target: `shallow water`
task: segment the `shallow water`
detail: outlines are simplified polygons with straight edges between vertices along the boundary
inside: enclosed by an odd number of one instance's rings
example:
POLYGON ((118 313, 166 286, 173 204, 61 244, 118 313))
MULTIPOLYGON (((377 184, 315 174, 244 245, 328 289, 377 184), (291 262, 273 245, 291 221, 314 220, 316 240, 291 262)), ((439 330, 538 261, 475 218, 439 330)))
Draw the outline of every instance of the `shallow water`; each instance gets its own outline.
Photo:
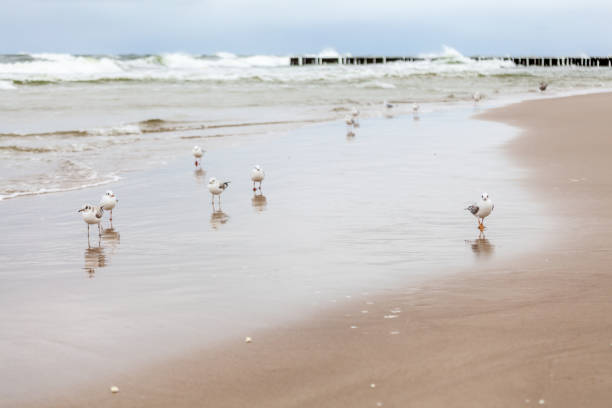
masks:
POLYGON ((502 60, 473 61, 450 49, 446 49, 433 60, 357 66, 289 66, 289 58, 280 56, 236 56, 228 54, 213 56, 196 56, 177 54, 134 56, 79 56, 60 54, 0 55, 0 199, 67 190, 112 182, 132 171, 155 168, 179 156, 189 144, 214 144, 218 138, 256 137, 297 127, 312 121, 341 120, 354 105, 369 117, 381 117, 383 101, 392 101, 399 112, 410 112, 413 101, 424 104, 423 109, 438 109, 442 106, 470 101, 473 92, 479 91, 484 98, 483 106, 489 106, 491 102, 535 96, 540 81, 551 82, 545 95, 555 95, 587 89, 604 89, 612 86, 612 68, 548 67, 520 67, 502 60))
POLYGON ((153 170, 133 174, 110 186, 120 199, 111 230, 105 217, 105 231, 100 240, 92 228, 89 248, 84 225, 76 211, 83 202, 97 202, 105 188, 101 187, 0 202, 5 218, 0 256, 0 318, 3 328, 0 334, 2 377, 1 395, 18 401, 35 385, 41 392, 118 371, 231 338, 245 338, 251 331, 302 318, 329 306, 376 293, 417 285, 419 281, 500 257, 511 257, 535 249, 548 235, 554 220, 545 216, 545 208, 519 187, 525 174, 503 155, 500 147, 516 134, 515 128, 468 119, 473 108, 422 114, 418 121, 409 116, 363 120, 354 137, 339 123, 312 125, 256 143, 239 139, 205 154, 202 173, 194 170, 189 148, 177 160, 153 170), (464 208, 486 190, 496 204, 484 236, 479 236, 475 220, 464 208), (233 181, 222 197, 221 208, 212 208, 206 184, 210 176, 233 181), (253 194, 248 174, 253 164, 261 164, 266 172, 261 198, 253 194))

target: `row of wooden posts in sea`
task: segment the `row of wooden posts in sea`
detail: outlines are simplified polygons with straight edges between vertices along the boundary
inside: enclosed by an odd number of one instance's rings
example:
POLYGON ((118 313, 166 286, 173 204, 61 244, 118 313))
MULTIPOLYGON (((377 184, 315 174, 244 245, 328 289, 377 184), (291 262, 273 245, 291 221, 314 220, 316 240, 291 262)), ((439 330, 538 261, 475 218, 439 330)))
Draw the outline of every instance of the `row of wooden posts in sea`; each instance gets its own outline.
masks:
MULTIPOLYGON (((537 57, 533 56, 513 57, 489 57, 473 56, 468 58, 477 61, 495 60, 512 61, 515 65, 530 66, 541 66, 545 67, 564 66, 599 67, 612 67, 612 56, 600 57, 537 57)), ((328 57, 306 56, 295 56, 290 58, 290 65, 294 66, 311 65, 331 65, 335 64, 344 65, 356 65, 383 64, 395 62, 405 62, 432 61, 444 59, 444 57, 434 58, 389 56, 346 56, 328 57)))

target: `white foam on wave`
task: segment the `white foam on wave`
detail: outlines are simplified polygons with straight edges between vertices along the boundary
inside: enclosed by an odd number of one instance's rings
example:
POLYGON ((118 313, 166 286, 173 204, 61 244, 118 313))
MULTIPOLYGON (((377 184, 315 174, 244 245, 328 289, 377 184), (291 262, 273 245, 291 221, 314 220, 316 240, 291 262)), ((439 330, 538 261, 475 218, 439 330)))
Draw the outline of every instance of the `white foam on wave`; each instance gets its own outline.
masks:
POLYGON ((12 81, 0 80, 0 90, 13 90, 18 88, 13 84, 13 82, 12 81))
POLYGON ((86 130, 87 133, 95 135, 106 136, 128 135, 131 134, 141 134, 142 132, 141 128, 136 125, 122 125, 113 127, 105 128, 95 128, 86 130))
POLYGON ((369 81, 371 82, 366 82, 358 85, 358 87, 363 88, 370 88, 389 89, 394 89, 397 87, 396 86, 390 83, 388 83, 380 81, 369 81))
MULTIPOLYGON (((251 80, 282 83, 297 82, 301 83, 315 81, 319 82, 376 81, 386 82, 385 78, 400 79, 422 74, 474 76, 476 74, 488 75, 527 72, 529 68, 515 66, 513 62, 496 59, 477 61, 466 57, 452 47, 443 46, 441 52, 421 54, 423 61, 388 63, 390 64, 329 66, 289 67, 289 57, 269 55, 240 56, 227 52, 218 52, 212 56, 197 56, 185 53, 170 53, 132 58, 112 56, 78 56, 67 54, 55 54, 47 53, 30 55, 33 60, 28 59, 18 62, 0 62, 0 80, 17 81, 45 81, 58 82, 65 81, 148 80, 191 81, 226 81, 230 82, 251 80)), ((316 55, 323 57, 336 57, 349 54, 341 54, 333 48, 326 48, 316 55)))

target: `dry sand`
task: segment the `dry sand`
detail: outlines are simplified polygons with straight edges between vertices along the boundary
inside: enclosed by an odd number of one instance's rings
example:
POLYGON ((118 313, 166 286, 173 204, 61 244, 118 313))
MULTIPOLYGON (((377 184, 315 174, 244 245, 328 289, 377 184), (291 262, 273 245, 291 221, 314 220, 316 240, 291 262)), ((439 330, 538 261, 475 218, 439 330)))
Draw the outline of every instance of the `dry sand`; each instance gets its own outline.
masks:
POLYGON ((608 407, 612 402, 612 276, 609 272, 612 259, 612 186, 609 181, 612 142, 610 135, 612 93, 525 102, 485 113, 481 119, 501 121, 524 128, 525 132, 508 146, 508 151, 531 172, 525 182, 548 206, 548 210, 564 216, 567 223, 558 227, 558 238, 548 249, 513 261, 493 262, 450 278, 432 281, 416 289, 401 289, 376 298, 363 297, 346 307, 338 307, 306 322, 250 335, 252 344, 238 338, 233 344, 203 351, 159 365, 135 370, 109 382, 47 404, 60 407, 379 407, 513 407, 538 405, 561 407, 608 407), (120 393, 111 395, 108 386, 119 385, 120 393))

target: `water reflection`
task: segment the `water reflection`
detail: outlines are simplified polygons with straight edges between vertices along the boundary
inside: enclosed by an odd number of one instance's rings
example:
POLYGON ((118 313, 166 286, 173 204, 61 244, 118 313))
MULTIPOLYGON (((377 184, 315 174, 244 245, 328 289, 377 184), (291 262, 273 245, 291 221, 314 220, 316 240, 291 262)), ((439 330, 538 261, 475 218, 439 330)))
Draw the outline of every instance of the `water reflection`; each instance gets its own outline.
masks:
POLYGON ((216 210, 214 204, 213 207, 213 212, 211 215, 210 222, 213 229, 218 229, 221 225, 226 223, 229 219, 228 215, 222 211, 221 207, 219 205, 218 211, 217 208, 216 210))
POLYGON ((491 241, 486 238, 485 234, 481 232, 476 240, 465 240, 470 246, 473 253, 479 258, 488 258, 492 256, 495 250, 495 246, 491 242, 491 241))
POLYGON ((353 140, 356 134, 352 130, 348 130, 346 134, 347 141, 348 140, 353 140))
POLYGON ((97 269, 105 267, 109 264, 109 255, 112 255, 115 251, 120 241, 120 233, 113 228, 111 223, 111 228, 103 228, 98 241, 98 245, 94 247, 88 246, 84 254, 84 268, 90 278, 95 277, 95 273, 97 269), (110 250, 110 254, 106 253, 109 248, 110 250))
POLYGON ((194 171, 194 173, 195 181, 199 184, 204 184, 205 180, 205 178, 206 172, 201 168, 199 168, 194 171))
POLYGON ((104 267, 107 265, 106 255, 102 246, 96 247, 89 247, 85 250, 84 257, 84 269, 87 271, 89 278, 94 278, 96 269, 104 267))
POLYGON ((259 212, 261 212, 265 210, 267 205, 267 201, 266 197, 262 194, 255 194, 252 199, 252 205, 255 210, 259 212))

